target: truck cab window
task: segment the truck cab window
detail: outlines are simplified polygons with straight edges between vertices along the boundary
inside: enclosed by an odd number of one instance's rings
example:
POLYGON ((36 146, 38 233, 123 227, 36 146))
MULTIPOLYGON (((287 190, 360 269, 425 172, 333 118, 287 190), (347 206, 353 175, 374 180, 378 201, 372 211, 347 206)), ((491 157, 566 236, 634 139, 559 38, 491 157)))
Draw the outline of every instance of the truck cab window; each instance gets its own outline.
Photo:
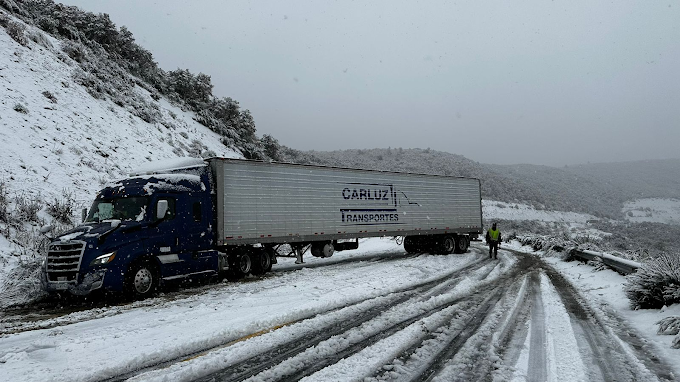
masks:
POLYGON ((166 200, 168 203, 168 209, 165 216, 165 220, 173 220, 176 214, 176 202, 174 198, 167 197, 163 197, 158 199, 158 201, 162 200, 166 200))
POLYGON ((90 209, 89 214, 85 221, 88 222, 98 222, 112 219, 126 221, 143 221, 146 217, 147 206, 149 202, 148 197, 121 197, 123 198, 103 199, 96 199, 90 209))
POLYGON ((192 205, 192 212, 193 220, 199 223, 202 219, 202 215, 201 204, 200 202, 194 202, 192 205))

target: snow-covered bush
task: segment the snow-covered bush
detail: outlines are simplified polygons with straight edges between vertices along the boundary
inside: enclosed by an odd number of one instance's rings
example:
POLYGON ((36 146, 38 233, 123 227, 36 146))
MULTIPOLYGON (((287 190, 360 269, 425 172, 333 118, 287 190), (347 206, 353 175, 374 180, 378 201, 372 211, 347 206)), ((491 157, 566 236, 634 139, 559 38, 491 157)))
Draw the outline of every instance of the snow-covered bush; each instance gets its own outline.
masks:
POLYGON ((8 207, 9 201, 7 184, 4 180, 0 180, 0 222, 8 223, 9 218, 8 207))
POLYGON ((46 210, 50 216, 59 222, 65 224, 73 224, 76 201, 72 193, 64 190, 61 198, 55 197, 52 202, 46 202, 47 205, 46 210))
POLYGON ((53 47, 53 46, 49 39, 41 32, 34 28, 30 29, 27 33, 29 39, 38 44, 52 51, 53 47))
POLYGON ((680 283, 680 255, 674 254, 663 254, 645 263, 634 273, 628 276, 624 289, 627 296, 633 309, 654 309, 680 302, 680 294, 678 290, 680 283))
POLYGON ((29 112, 27 108, 22 104, 18 103, 14 105, 13 109, 18 112, 25 114, 28 114, 29 112))
POLYGON ((663 319, 656 323, 659 327, 657 334, 672 335, 676 335, 680 333, 680 316, 672 316, 663 319))
POLYGON ((5 13, 0 11, 0 26, 5 27, 6 27, 10 20, 8 16, 5 13))
POLYGON ((16 220, 22 222, 33 222, 38 224, 42 224, 43 222, 38 215, 38 213, 42 208, 40 201, 36 198, 32 197, 28 197, 24 195, 16 195, 14 200, 15 204, 16 211, 16 220))
POLYGON ((62 43, 61 47, 62 51, 75 61, 80 63, 86 60, 87 57, 86 48, 80 43, 68 40, 67 40, 62 43))
POLYGON ((42 289, 40 284, 41 258, 20 259, 18 266, 11 270, 4 279, 4 283, 0 287, 0 309, 23 304, 38 300, 46 296, 46 294, 42 289))
POLYGON ((20 44, 24 46, 28 45, 28 40, 25 35, 25 29, 26 29, 24 25, 20 23, 12 21, 8 21, 5 27, 7 34, 20 44))
POLYGON ((57 103, 57 99, 56 98, 51 92, 47 91, 43 91, 42 94, 45 98, 47 98, 51 102, 56 104, 57 103))

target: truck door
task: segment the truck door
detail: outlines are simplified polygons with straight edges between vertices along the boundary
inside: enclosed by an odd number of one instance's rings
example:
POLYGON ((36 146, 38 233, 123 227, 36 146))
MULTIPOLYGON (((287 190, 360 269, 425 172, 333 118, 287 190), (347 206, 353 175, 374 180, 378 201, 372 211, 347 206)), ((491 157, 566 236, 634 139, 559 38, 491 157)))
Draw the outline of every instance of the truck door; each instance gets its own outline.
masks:
POLYGON ((158 202, 164 200, 168 202, 168 209, 164 218, 159 222, 155 215, 153 218, 156 232, 152 239, 152 243, 153 252, 158 258, 161 264, 161 277, 166 278, 181 275, 187 272, 188 265, 186 256, 181 255, 179 232, 181 231, 181 223, 177 216, 177 202, 174 197, 166 196, 160 196, 153 207, 152 211, 156 211, 158 202))
POLYGON ((183 206, 183 210, 181 214, 182 222, 182 234, 180 240, 180 248, 182 253, 186 253, 191 257, 193 265, 193 272, 200 272, 208 270, 214 270, 218 267, 213 263, 216 258, 213 253, 205 251, 210 249, 210 236, 208 231, 209 219, 209 215, 206 209, 210 207, 204 203, 202 198, 192 196, 186 199, 187 204, 183 206))

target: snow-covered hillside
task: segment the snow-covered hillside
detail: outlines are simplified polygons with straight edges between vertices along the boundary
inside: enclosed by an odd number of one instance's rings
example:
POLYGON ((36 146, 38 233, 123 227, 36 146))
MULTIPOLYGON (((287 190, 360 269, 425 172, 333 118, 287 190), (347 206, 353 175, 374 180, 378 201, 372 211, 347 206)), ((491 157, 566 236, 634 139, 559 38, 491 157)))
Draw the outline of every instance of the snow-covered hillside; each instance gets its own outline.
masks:
POLYGON ((0 152, 1 173, 0 178, 5 180, 12 191, 20 191, 44 198, 58 197, 63 189, 75 192, 79 198, 87 199, 107 181, 124 176, 133 168, 150 161, 181 156, 215 155, 233 157, 241 155, 221 144, 218 135, 193 120, 193 115, 171 105, 165 100, 154 101, 145 89, 137 87, 137 91, 147 102, 156 104, 163 117, 163 123, 149 124, 109 100, 96 100, 81 86, 74 83, 73 76, 79 69, 70 58, 59 51, 60 41, 46 36, 52 47, 45 47, 31 41, 27 48, 19 44, 0 28, 0 45, 5 53, 0 56, 0 132, 3 148, 0 152))
POLYGON ((625 203, 623 210, 626 220, 634 222, 649 222, 671 224, 676 225, 680 225, 680 200, 676 199, 650 198, 646 199, 640 199, 625 203))

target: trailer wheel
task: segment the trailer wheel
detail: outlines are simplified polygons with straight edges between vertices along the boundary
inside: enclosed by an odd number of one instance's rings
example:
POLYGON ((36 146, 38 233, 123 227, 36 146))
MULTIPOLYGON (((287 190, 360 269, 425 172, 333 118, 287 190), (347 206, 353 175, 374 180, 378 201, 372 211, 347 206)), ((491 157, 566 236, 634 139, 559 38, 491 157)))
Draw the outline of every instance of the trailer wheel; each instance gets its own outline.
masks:
POLYGON ((404 243, 403 241, 404 248, 407 253, 417 253, 420 247, 418 241, 414 238, 410 236, 408 236, 404 238, 404 243))
POLYGON ((251 272, 252 268, 253 261, 252 260, 251 254, 247 253, 242 253, 240 257, 237 258, 236 269, 237 272, 244 276, 251 272))
POLYGON ((158 286, 158 282, 159 280, 157 267, 148 259, 136 262, 131 265, 126 275, 125 288, 128 294, 136 298, 146 298, 154 294, 158 286))
POLYGON ((310 250, 311 254, 315 257, 323 257, 323 245, 322 245, 319 243, 312 243, 310 250))
POLYGON ((270 255, 265 251, 261 251, 253 255, 253 260, 255 260, 252 265, 252 274, 256 275, 260 275, 265 273, 271 270, 272 265, 272 261, 270 255))
POLYGON ((229 269, 226 274, 227 279, 230 281, 235 281, 240 279, 244 277, 251 272, 253 264, 251 254, 244 251, 239 251, 239 252, 229 255, 228 258, 229 269))
POLYGON ((456 243, 453 237, 448 235, 447 235, 441 240, 440 245, 440 252, 444 254, 448 254, 453 253, 456 248, 456 243))
POLYGON ((334 254, 335 250, 334 245, 331 243, 326 243, 322 248, 322 253, 323 257, 327 258, 332 256, 334 254))
POLYGON ((314 242, 311 246, 311 254, 316 257, 326 258, 330 257, 334 254, 335 250, 332 242, 314 242))
POLYGON ((468 249, 469 244, 468 239, 465 235, 457 235, 455 241, 456 245, 455 249, 455 253, 466 253, 468 249))

